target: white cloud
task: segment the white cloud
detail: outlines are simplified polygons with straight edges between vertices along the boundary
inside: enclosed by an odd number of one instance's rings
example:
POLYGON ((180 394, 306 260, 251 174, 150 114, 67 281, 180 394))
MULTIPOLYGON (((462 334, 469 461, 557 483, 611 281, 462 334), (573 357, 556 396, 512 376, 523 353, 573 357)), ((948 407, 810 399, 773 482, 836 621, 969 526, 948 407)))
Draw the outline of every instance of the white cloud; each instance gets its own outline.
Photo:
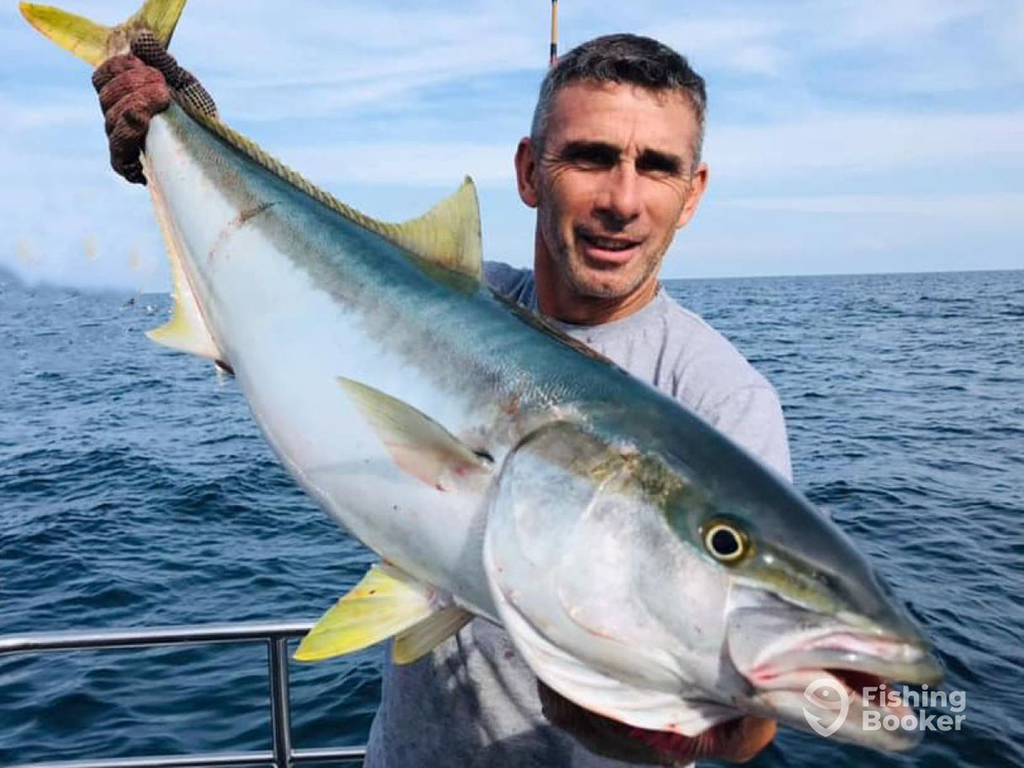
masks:
MULTIPOLYGON (((679 47, 710 80, 712 107, 706 148, 714 179, 709 205, 683 243, 708 244, 742 264, 784 263, 806 235, 794 229, 812 219, 832 228, 818 234, 819 245, 842 239, 882 255, 889 248, 926 252, 921 268, 945 258, 937 249, 960 247, 936 237, 936 218, 985 224, 996 238, 1015 232, 1012 211, 1021 205, 1024 162, 1024 97, 1024 7, 1020 0, 795 0, 789 3, 695 1, 684 6, 662 0, 639 0, 626 4, 562 3, 562 48, 596 34, 625 30, 649 33, 679 47), (755 219, 777 220, 780 225, 748 235, 743 223, 755 219)), ((483 214, 515 253, 530 247, 529 218, 516 209, 510 161, 519 129, 524 126, 547 53, 548 4, 472 0, 456 6, 439 0, 397 5, 365 0, 302 0, 296 3, 222 0, 188 5, 171 48, 209 86, 228 120, 324 187, 370 185, 396 199, 428 187, 450 188, 470 172, 491 199, 483 214)), ((46 274, 79 283, 84 273, 133 285, 139 275, 125 267, 132 243, 141 238, 154 260, 160 253, 142 192, 114 179, 107 167, 101 122, 85 68, 28 29, 12 4, 0 7, 0 168, 0 206, 15 213, 0 221, 0 259, 33 258, 46 274), (86 190, 87 200, 65 190, 86 190)), ((57 3, 101 22, 115 22, 134 10, 135 0, 61 0, 57 3)))
POLYGON ((91 97, 86 105, 81 97, 80 89, 68 98, 57 88, 49 93, 55 98, 50 101, 34 98, 32 103, 20 103, 0 93, 0 114, 4 115, 3 124, 0 128, 0 137, 4 137, 13 143, 19 139, 18 134, 34 132, 41 128, 58 127, 72 128, 76 126, 101 124, 99 107, 91 97))
POLYGON ((1024 209, 1024 194, 985 194, 923 195, 919 196, 878 194, 834 195, 791 197, 755 197, 718 200, 716 204, 722 207, 756 211, 821 214, 915 216, 948 219, 967 219, 977 224, 1017 220, 1024 209))
POLYGON ((806 0, 781 4, 747 2, 724 4, 698 3, 688 6, 686 16, 673 18, 657 1, 644 4, 649 16, 659 17, 657 22, 645 24, 640 29, 677 47, 714 78, 757 74, 781 87, 775 97, 787 101, 807 86, 808 81, 824 76, 832 81, 832 95, 847 93, 879 98, 887 94, 914 93, 931 95, 943 91, 984 91, 1024 82, 1024 5, 1016 0, 839 0, 827 3, 806 0))
POLYGON ((368 142, 310 148, 298 147, 284 150, 279 154, 288 164, 321 184, 392 184, 398 186, 456 186, 467 173, 481 186, 510 186, 513 178, 512 163, 514 147, 511 143, 463 143, 425 142, 402 144, 368 142))
POLYGON ((768 76, 777 75, 784 69, 790 58, 784 43, 791 25, 779 19, 757 19, 738 12, 703 18, 676 19, 647 26, 639 31, 661 40, 683 52, 699 68, 718 68, 739 73, 768 76))
POLYGON ((905 51, 956 23, 980 17, 993 10, 993 3, 977 0, 887 0, 883 2, 865 2, 861 0, 846 0, 838 3, 814 4, 817 8, 804 8, 811 13, 803 17, 815 22, 811 32, 815 34, 817 47, 833 50, 873 49, 881 47, 905 51), (817 24, 827 16, 829 24, 817 24))
POLYGON ((774 124, 742 126, 726 125, 709 128, 706 154, 718 179, 737 179, 757 177, 793 176, 824 171, 839 171, 859 175, 903 169, 908 170, 926 168, 983 170, 995 163, 1001 171, 1024 167, 1024 111, 1005 114, 878 114, 850 112, 809 114, 774 124))
MULTIPOLYGON (((1024 56, 1020 55, 1024 48, 1024 4, 1016 0, 1009 0, 1000 6, 1000 12, 986 16, 985 24, 998 53, 1002 70, 1013 76, 1017 82, 1024 81, 1024 56)), ((991 74, 1001 74, 997 71, 991 74)))
MULTIPOLYGON (((309 4, 297 10, 293 4, 254 4, 234 1, 203 9, 203 20, 187 28, 183 20, 180 39, 174 45, 181 60, 211 84, 239 91, 246 100, 258 105, 260 99, 252 92, 270 90, 269 97, 280 105, 283 90, 300 97, 306 88, 324 102, 319 111, 375 99, 385 99, 429 84, 454 80, 470 80, 492 73, 542 67, 542 42, 524 33, 515 4, 481 3, 467 5, 390 8, 379 3, 309 4), (268 52, 254 57, 253 51, 268 52)), ((303 99, 308 109, 313 100, 303 99)))

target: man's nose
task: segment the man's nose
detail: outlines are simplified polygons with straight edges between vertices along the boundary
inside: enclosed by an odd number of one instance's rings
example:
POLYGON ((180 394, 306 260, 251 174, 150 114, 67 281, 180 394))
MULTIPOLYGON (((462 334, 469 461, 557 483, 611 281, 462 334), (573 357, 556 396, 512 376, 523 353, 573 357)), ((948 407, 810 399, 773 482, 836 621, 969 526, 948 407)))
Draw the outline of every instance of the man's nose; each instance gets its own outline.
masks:
POLYGON ((595 213, 605 226, 614 230, 622 229, 639 216, 641 207, 639 181, 638 175, 632 162, 620 162, 604 176, 604 186, 596 200, 595 213))

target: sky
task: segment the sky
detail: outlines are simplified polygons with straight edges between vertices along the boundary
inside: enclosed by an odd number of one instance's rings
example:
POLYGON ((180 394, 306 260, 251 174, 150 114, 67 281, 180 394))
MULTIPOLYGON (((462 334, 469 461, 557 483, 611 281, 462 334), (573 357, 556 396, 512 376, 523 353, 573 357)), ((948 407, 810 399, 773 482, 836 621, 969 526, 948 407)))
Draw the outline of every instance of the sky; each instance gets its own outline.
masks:
MULTIPOLYGON (((1024 268, 1024 3, 1020 0, 692 0, 611 2, 560 0, 560 49, 601 34, 626 30, 656 37, 679 50, 708 81, 709 101, 705 157, 711 169, 711 185, 693 222, 678 234, 662 266, 664 278, 1024 268)), ((534 217, 516 195, 511 157, 528 124, 548 59, 549 0, 396 1, 390 0, 191 0, 180 22, 170 49, 213 93, 225 121, 343 200, 378 218, 400 220, 417 216, 471 175, 480 187, 485 258, 527 267, 532 261, 534 217)), ((109 168, 102 123, 86 65, 43 39, 23 21, 13 0, 0 5, 0 264, 28 281, 146 291, 167 290, 168 272, 146 190, 118 179, 109 168)), ((105 24, 120 22, 135 10, 135 0, 48 0, 105 24)))

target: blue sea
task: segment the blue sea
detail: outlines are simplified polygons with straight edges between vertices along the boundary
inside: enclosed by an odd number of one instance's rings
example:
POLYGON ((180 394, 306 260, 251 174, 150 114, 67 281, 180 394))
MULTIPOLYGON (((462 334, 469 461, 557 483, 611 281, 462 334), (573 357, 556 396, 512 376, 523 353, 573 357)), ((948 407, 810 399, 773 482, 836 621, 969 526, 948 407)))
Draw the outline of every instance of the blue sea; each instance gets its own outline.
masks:
MULTIPOLYGON (((965 694, 963 730, 931 733, 910 754, 885 755, 786 729, 753 766, 1024 766, 1024 271, 670 281, 668 291, 724 333, 777 385, 790 429, 796 483, 855 539, 932 637, 948 674, 944 689, 965 694)), ((76 629, 315 618, 360 577, 372 557, 300 494, 261 438, 234 379, 216 373, 208 362, 163 350, 142 335, 168 316, 168 297, 26 286, 0 273, 0 634, 76 629)), ((269 748, 265 651, 261 647, 213 647, 19 656, 0 661, 0 766, 24 761, 269 748)), ((312 666, 292 664, 296 747, 363 743, 379 696, 380 650, 312 666)))

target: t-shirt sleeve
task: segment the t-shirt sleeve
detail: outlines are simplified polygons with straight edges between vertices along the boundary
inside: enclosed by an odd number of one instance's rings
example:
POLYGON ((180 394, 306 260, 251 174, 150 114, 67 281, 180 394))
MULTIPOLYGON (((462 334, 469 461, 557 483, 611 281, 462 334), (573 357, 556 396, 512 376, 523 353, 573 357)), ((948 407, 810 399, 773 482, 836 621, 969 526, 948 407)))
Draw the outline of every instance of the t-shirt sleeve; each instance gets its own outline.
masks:
POLYGON ((532 273, 528 270, 516 268, 502 262, 484 261, 483 266, 483 278, 485 283, 495 291, 511 301, 523 303, 524 295, 530 281, 532 273))
POLYGON ((779 398, 771 386, 751 386, 736 390, 714 406, 706 416, 712 425, 792 482, 792 473, 787 433, 779 398))

